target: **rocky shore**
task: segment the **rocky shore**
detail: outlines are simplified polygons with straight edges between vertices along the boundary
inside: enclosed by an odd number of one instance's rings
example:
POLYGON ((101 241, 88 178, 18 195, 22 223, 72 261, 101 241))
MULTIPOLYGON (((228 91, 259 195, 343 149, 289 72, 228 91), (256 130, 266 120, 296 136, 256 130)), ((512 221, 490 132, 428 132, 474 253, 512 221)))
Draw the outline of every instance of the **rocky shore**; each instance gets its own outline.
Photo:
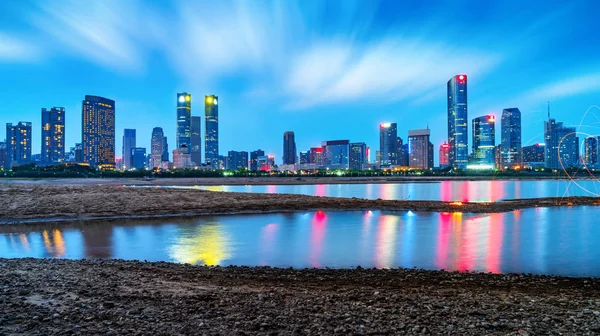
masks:
POLYGON ((361 269, 348 270, 310 269, 304 270, 238 267, 202 267, 178 264, 109 260, 105 261, 89 260, 78 261, 31 259, 0 259, 0 335, 140 335, 144 334, 167 335, 281 335, 353 334, 458 335, 596 335, 600 333, 600 279, 540 276, 479 274, 397 269, 389 270, 361 269))
POLYGON ((139 188, 115 186, 74 186, 9 184, 0 186, 0 223, 4 224, 56 220, 97 219, 173 216, 192 216, 235 213, 254 213, 313 210, 366 210, 460 212, 483 213, 503 212, 532 207, 570 206, 581 205, 596 206, 600 204, 600 198, 584 197, 529 199, 515 200, 487 203, 470 203, 431 201, 413 201, 371 200, 352 198, 339 198, 284 194, 265 194, 214 192, 195 189, 139 188))

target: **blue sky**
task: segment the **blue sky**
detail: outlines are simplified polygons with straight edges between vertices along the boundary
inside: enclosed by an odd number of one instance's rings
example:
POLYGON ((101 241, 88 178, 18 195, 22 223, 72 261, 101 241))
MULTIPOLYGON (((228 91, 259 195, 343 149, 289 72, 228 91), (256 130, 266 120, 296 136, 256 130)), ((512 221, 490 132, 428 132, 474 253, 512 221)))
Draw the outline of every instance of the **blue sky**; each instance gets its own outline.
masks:
POLYGON ((176 93, 186 91, 192 94, 192 115, 203 115, 203 96, 210 93, 220 96, 220 154, 230 150, 264 150, 281 158, 283 132, 295 131, 298 150, 305 150, 325 140, 344 139, 367 142, 373 154, 379 145, 378 123, 388 121, 398 123, 399 135, 405 140, 409 129, 430 127, 435 148, 446 139, 446 81, 455 74, 464 73, 469 76, 469 119, 486 114, 500 114, 504 107, 519 107, 523 114, 523 141, 526 145, 542 141, 542 122, 546 116, 547 101, 551 101, 553 116, 568 124, 584 124, 580 131, 596 134, 600 109, 590 107, 600 102, 600 21, 597 17, 600 1, 432 1, 414 2, 390 1, 191 1, 76 1, 0 1, 0 139, 5 139, 5 122, 33 121, 33 152, 39 154, 41 107, 63 106, 67 108, 66 141, 68 148, 81 140, 81 101, 86 93, 116 99, 117 157, 121 154, 123 128, 136 128, 139 147, 149 147, 152 127, 162 126, 174 146, 176 120, 176 93))

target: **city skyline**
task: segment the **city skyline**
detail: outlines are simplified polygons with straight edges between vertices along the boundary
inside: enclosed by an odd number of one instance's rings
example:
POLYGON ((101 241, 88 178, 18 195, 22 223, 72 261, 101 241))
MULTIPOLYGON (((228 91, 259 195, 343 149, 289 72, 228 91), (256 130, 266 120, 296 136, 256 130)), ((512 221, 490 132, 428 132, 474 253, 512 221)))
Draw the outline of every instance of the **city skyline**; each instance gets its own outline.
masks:
MULTIPOLYGON (((0 121, 2 125, 21 121, 32 122, 33 137, 31 141, 34 154, 41 153, 40 108, 64 105, 66 118, 65 150, 81 142, 81 97, 90 94, 109 98, 117 102, 115 126, 117 155, 122 147, 122 133, 125 128, 136 129, 138 146, 150 149, 152 128, 160 126, 171 140, 171 150, 175 149, 174 98, 177 92, 187 92, 197 99, 191 114, 203 116, 201 98, 212 93, 221 97, 219 154, 225 155, 230 149, 252 151, 258 148, 282 158, 281 134, 287 130, 295 131, 298 151, 304 151, 328 139, 345 139, 362 142, 376 150, 378 141, 377 125, 383 122, 399 122, 398 136, 405 140, 409 129, 421 129, 429 122, 432 142, 436 148, 446 140, 446 117, 445 82, 452 76, 463 73, 469 75, 469 116, 494 114, 499 121, 503 109, 518 107, 522 113, 522 146, 544 142, 543 127, 548 99, 552 102, 552 117, 570 126, 577 125, 588 107, 596 103, 600 86, 600 67, 593 57, 600 47, 586 38, 599 26, 591 14, 594 2, 550 3, 544 6, 507 2, 495 3, 493 13, 479 3, 457 4, 450 9, 441 2, 425 7, 416 4, 405 4, 401 12, 394 2, 339 2, 300 7, 295 1, 282 4, 279 13, 271 2, 256 2, 252 7, 240 2, 198 3, 184 13, 179 12, 176 4, 163 6, 132 1, 127 5, 111 2, 68 2, 52 3, 34 1, 26 3, 0 3, 0 39, 4 44, 0 58, 0 70, 9 75, 0 79, 0 121), (174 55, 176 48, 164 39, 144 40, 150 34, 168 34, 203 45, 208 41, 217 51, 205 51, 188 44, 190 56, 174 55), (104 13, 109 19, 92 28, 108 43, 95 42, 85 29, 89 27, 84 20, 73 22, 65 13, 83 14, 87 11, 104 13), (271 36, 268 28, 279 18, 291 19, 289 26, 282 22, 282 36, 271 36), (135 30, 133 23, 153 19, 155 31, 143 32, 135 30), (203 34, 209 22, 232 36, 203 34), (213 9, 214 18, 197 24, 204 7, 213 9), (338 20, 327 24, 323 12, 340 12, 338 20), (232 28, 248 23, 252 36, 232 28), (436 14, 447 12, 460 20, 438 19, 436 14), (182 18, 180 27, 167 28, 172 18, 182 18), (481 36, 495 36, 496 46, 492 48, 481 36), (35 44, 48 37, 56 39, 56 45, 35 44), (497 23, 510 12, 519 13, 504 24, 497 23), (244 149, 237 146, 238 134, 245 134, 244 149), (279 58, 262 61, 267 49, 279 58), (305 21, 306 31, 299 31, 291 25, 305 21), (49 86, 38 78, 53 77, 53 85, 49 86), (567 21, 573 23, 559 30, 551 28, 567 21), (414 17, 425 17, 424 23, 413 23, 414 17), (355 31, 349 40, 338 37, 355 31), (154 48, 160 56, 155 59, 150 56, 154 48), (24 92, 29 98, 22 102, 18 99, 24 92), (95 78, 82 84, 78 78, 95 78), (280 50, 291 41, 298 44, 280 50), (56 22, 53 28, 43 22, 56 22), (322 32, 311 38, 312 31, 322 32), (448 27, 442 31, 432 27, 448 27), (42 54, 37 48, 46 47, 42 54)), ((7 138, 3 126, 0 130, 0 142, 7 138)), ((582 129, 591 134, 599 133, 593 128, 582 129)))

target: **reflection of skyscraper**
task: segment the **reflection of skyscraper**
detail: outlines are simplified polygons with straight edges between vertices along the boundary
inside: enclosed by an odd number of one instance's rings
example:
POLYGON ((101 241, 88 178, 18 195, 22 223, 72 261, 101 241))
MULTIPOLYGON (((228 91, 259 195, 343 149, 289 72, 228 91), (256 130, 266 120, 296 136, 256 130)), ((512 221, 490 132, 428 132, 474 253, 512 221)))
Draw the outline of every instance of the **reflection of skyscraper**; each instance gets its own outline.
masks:
POLYGON ((362 165, 367 162, 366 147, 367 149, 366 145, 363 141, 359 143, 350 143, 349 148, 350 152, 349 167, 352 170, 362 170, 362 165))
POLYGON ((6 129, 6 168, 9 169, 18 165, 27 164, 32 161, 32 149, 31 145, 32 133, 32 126, 30 122, 20 122, 16 125, 7 122, 6 129))
POLYGON ((134 168, 133 159, 133 149, 136 148, 136 129, 124 129, 123 141, 122 148, 122 163, 125 170, 129 170, 134 168))
POLYGON ((220 223, 215 222, 202 224, 197 230, 195 234, 187 234, 178 239, 170 251, 170 255, 175 261, 183 263, 207 265, 218 265, 222 262, 232 257, 231 238, 222 228, 220 223))
MULTIPOLYGON (((495 147, 495 117, 492 115, 486 115, 473 119, 472 123, 473 147, 472 149, 474 164, 490 166, 495 166, 495 155, 494 151, 495 147)), ((502 147, 501 152, 503 149, 503 145, 502 147)))
POLYGON ((184 146, 191 147, 191 95, 185 92, 177 94, 177 127, 176 146, 176 150, 184 146))
POLYGON ((448 142, 450 147, 449 158, 449 164, 453 167, 461 169, 465 169, 468 163, 468 123, 467 100, 467 75, 456 75, 449 80, 447 84, 448 110, 448 142))
POLYGON ((398 154, 397 141, 398 143, 397 130, 397 123, 381 123, 380 126, 380 160, 379 164, 383 166, 395 165, 398 164, 397 156, 398 154))
POLYGON ((48 163, 59 163, 64 161, 65 155, 64 133, 65 123, 65 107, 54 107, 50 109, 42 108, 42 140, 41 161, 48 163))
POLYGON ((82 144, 83 148, 84 162, 95 168, 111 170, 115 170, 115 101, 101 97, 86 95, 82 105, 82 144))
POLYGON ((501 120, 501 145, 503 166, 511 167, 512 166, 521 164, 521 113, 518 108, 509 108, 503 110, 501 120))
POLYGON ((283 165, 296 164, 296 148, 295 137, 294 132, 290 131, 284 132, 283 141, 283 165))
POLYGON ((163 160, 163 154, 165 150, 164 145, 165 140, 163 129, 160 127, 155 127, 153 130, 151 140, 151 168, 156 168, 160 167, 163 160))
POLYGON ((192 162, 196 167, 202 164, 201 157, 201 118, 198 116, 192 116, 191 119, 191 158, 192 162))
POLYGON ((214 95, 205 96, 205 158, 207 163, 210 164, 214 161, 218 160, 219 154, 218 113, 218 97, 214 95))
POLYGON ((431 163, 432 155, 430 148, 430 144, 429 140, 430 136, 430 129, 422 129, 420 130, 410 130, 408 138, 409 158, 409 167, 416 168, 426 169, 433 168, 430 164, 431 163))

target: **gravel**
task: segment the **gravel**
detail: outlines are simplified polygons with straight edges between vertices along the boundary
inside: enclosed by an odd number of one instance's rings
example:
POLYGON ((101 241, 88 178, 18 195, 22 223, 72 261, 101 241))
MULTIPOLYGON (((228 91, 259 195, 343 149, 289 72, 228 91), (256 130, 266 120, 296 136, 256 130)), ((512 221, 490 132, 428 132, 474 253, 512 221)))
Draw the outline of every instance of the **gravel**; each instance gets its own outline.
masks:
POLYGON ((181 264, 109 260, 0 259, 0 335, 146 335, 312 335, 316 334, 363 335, 385 334, 426 335, 594 335, 600 334, 600 280, 595 278, 569 278, 548 276, 479 274, 407 269, 376 270, 359 268, 350 270, 308 269, 303 270, 260 267, 205 267, 181 264))

